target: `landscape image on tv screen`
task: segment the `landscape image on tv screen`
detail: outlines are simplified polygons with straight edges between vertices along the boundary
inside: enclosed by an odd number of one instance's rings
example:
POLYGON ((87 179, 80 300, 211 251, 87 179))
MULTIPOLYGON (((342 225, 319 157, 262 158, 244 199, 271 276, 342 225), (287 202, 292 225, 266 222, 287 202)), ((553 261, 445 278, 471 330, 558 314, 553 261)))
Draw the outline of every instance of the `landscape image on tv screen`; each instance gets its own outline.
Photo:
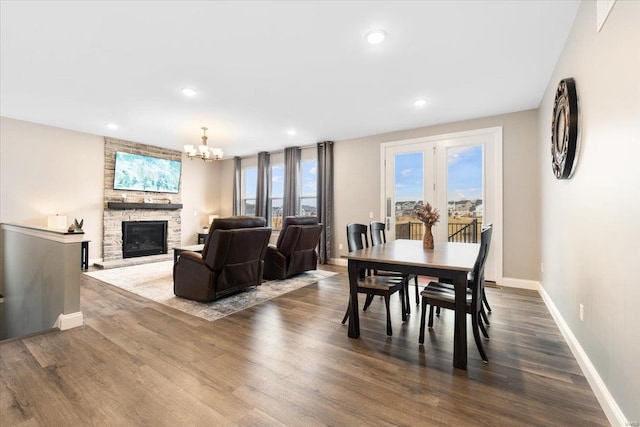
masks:
POLYGON ((115 165, 114 190, 131 190, 157 192, 178 193, 179 189, 181 172, 181 162, 176 160, 170 160, 135 154, 120 152, 116 152, 115 165))

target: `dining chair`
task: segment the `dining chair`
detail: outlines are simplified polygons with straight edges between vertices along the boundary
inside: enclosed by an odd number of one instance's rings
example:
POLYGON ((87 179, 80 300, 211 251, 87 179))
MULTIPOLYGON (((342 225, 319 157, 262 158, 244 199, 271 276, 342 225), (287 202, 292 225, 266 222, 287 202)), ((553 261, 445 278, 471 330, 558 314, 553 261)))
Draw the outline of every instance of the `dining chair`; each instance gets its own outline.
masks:
MULTIPOLYGON (((405 292, 406 284, 406 280, 400 277, 382 276, 363 274, 358 280, 358 293, 362 293, 367 295, 364 306, 363 311, 366 311, 374 296, 379 295, 384 298, 386 311, 387 323, 387 335, 392 336, 392 329, 390 311, 390 295, 399 291, 401 301, 402 311, 402 320, 406 322, 405 292)), ((369 247, 367 232, 367 226, 362 224, 351 223, 347 225, 347 237, 349 252, 362 249, 369 247)), ((350 311, 350 302, 346 313, 342 321, 342 325, 348 320, 350 311)))
MULTIPOLYGON (((487 313, 491 313, 491 308, 489 304, 486 296, 486 292, 483 285, 482 300, 483 306, 480 312, 480 316, 481 315, 485 324, 489 327, 490 323, 487 313)), ((451 279, 438 279, 438 282, 443 286, 448 285, 449 289, 453 289, 453 285, 451 279)), ((473 279, 473 273, 468 273, 468 287, 470 290, 472 285, 473 279)), ((436 311, 436 315, 440 316, 440 307, 437 307, 436 311)), ((482 229, 492 228, 492 224, 488 224, 482 229)))
MULTIPOLYGON (((416 305, 419 305, 420 302, 418 284, 418 276, 414 274, 406 274, 398 272, 384 271, 374 270, 374 275, 390 277, 402 277, 406 282, 405 294, 407 314, 410 314, 411 310, 410 308, 409 291, 408 287, 409 281, 414 280, 415 284, 415 291, 416 305)), ((386 238, 385 223, 378 221, 372 221, 370 224, 370 232, 372 247, 386 243, 386 238)))
MULTIPOLYGON (((479 352, 484 362, 488 364, 488 359, 480 338, 480 330, 487 340, 488 338, 480 312, 482 308, 482 297, 484 286, 484 269, 491 242, 492 231, 492 227, 487 227, 482 230, 480 248, 474 265, 471 289, 467 290, 466 295, 466 312, 471 315, 474 339, 479 352)), ((421 293, 422 299, 422 311, 419 336, 420 345, 424 343, 424 335, 426 311, 427 304, 430 304, 429 321, 428 326, 431 330, 433 326, 433 315, 434 307, 439 307, 454 310, 456 301, 455 290, 451 288, 451 285, 432 281, 425 288, 421 293)))

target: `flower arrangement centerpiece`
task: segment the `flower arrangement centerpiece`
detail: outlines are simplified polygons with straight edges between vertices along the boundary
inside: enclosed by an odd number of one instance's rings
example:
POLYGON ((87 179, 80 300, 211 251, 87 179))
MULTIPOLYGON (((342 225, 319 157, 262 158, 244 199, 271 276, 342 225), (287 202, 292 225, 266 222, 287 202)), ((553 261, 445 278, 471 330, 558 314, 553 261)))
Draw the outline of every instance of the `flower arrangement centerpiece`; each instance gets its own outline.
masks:
POLYGON ((433 236, 431 230, 432 226, 438 222, 440 218, 440 214, 438 209, 433 208, 428 202, 415 210, 416 217, 422 221, 425 225, 425 233, 423 239, 423 246, 428 249, 434 249, 434 241, 433 236))

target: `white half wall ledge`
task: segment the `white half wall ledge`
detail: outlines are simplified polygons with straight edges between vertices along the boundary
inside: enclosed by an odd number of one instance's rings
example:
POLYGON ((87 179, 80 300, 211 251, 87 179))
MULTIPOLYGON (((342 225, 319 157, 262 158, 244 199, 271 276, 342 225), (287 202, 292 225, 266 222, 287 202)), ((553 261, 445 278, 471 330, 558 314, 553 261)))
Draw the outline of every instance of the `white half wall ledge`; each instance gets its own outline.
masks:
POLYGON ((61 330, 66 330, 81 326, 83 325, 83 314, 80 312, 74 312, 76 313, 64 314, 60 314, 58 318, 53 326, 61 330))
POLYGON ((542 298, 556 323, 594 393, 604 412, 612 426, 626 426, 635 425, 628 421, 611 394, 584 350, 555 305, 543 286, 540 285, 539 292, 542 298))

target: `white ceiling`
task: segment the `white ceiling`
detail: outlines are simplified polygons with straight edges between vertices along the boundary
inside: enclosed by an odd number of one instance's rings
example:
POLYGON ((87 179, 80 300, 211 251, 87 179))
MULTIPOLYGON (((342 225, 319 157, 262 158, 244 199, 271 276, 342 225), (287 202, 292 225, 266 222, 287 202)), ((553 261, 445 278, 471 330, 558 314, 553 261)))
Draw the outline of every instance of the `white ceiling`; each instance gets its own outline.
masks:
POLYGON ((1 112, 2 116, 175 149, 200 140, 202 126, 209 127, 209 145, 222 148, 226 156, 243 155, 330 140, 340 140, 528 109, 538 107, 576 14, 579 1, 436 1, 228 2, 146 1, 130 2, 1 2, 1 112), (389 36, 381 45, 368 45, 363 35, 372 28, 383 28, 389 36), (199 95, 189 100, 180 93, 183 87, 195 88, 199 95), (421 97, 430 100, 425 107, 417 108, 412 103, 421 97), (116 131, 106 128, 106 122, 118 124, 116 131), (286 133, 291 128, 298 130, 294 137, 286 133))

